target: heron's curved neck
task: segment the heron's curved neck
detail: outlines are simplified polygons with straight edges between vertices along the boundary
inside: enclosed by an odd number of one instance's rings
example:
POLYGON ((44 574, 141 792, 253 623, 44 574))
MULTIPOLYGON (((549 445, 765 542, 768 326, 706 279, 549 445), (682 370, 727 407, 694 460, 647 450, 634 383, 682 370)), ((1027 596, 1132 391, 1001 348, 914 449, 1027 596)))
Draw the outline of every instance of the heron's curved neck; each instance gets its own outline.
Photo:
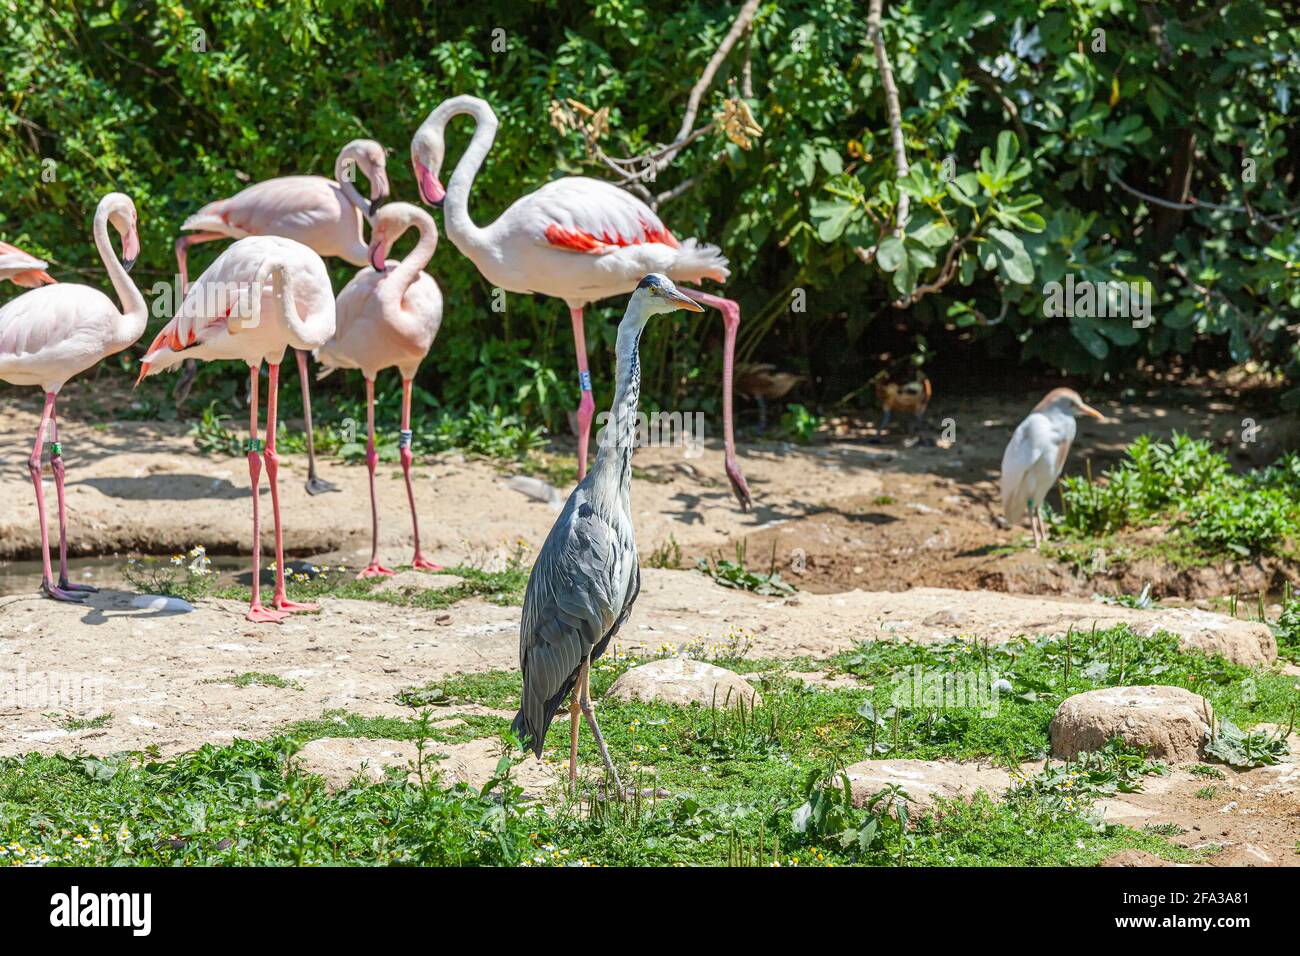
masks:
POLYGON ((107 211, 97 212, 93 226, 94 239, 102 261, 122 307, 122 322, 118 325, 116 340, 132 343, 143 333, 148 317, 145 300, 123 266, 114 250, 109 237, 107 211))
POLYGON ((437 246, 437 232, 432 218, 426 215, 422 215, 413 219, 410 224, 419 231, 420 237, 416 245, 386 277, 379 289, 379 296, 386 308, 400 308, 402 300, 410 286, 419 279, 421 273, 431 259, 437 246))
POLYGON ((444 221, 448 237, 466 255, 487 245, 488 240, 484 230, 479 228, 472 220, 468 208, 469 194, 476 176, 493 144, 498 125, 496 116, 486 102, 474 101, 459 106, 444 120, 444 124, 454 115, 465 112, 474 118, 476 126, 470 144, 457 164, 447 185, 444 207, 445 215, 444 221))
POLYGON ((617 358, 615 395, 608 420, 599 432, 597 456, 592 466, 592 498, 612 509, 617 502, 627 503, 630 499, 630 484, 633 452, 640 432, 639 407, 640 382, 639 340, 649 315, 630 310, 619 325, 616 349, 617 358))

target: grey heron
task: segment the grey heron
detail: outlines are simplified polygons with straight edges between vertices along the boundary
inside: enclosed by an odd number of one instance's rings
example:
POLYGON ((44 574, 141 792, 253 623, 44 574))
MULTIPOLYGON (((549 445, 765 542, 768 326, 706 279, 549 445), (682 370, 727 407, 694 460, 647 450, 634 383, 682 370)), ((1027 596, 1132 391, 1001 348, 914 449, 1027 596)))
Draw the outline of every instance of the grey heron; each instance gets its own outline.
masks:
POLYGON ((653 315, 683 309, 702 313, 703 308, 662 274, 645 275, 634 291, 617 332, 616 390, 608 424, 599 434, 597 455, 593 466, 571 494, 537 555, 526 590, 520 632, 520 665, 523 675, 522 700, 511 729, 540 758, 547 730, 567 695, 570 700, 570 785, 576 785, 579 714, 585 716, 619 797, 623 792, 589 700, 590 663, 601 655, 628 617, 641 585, 630 503, 631 460, 637 436, 640 371, 638 348, 642 330, 653 315))
POLYGON ((1084 403, 1078 393, 1068 388, 1057 388, 1048 393, 1017 428, 1004 453, 1001 469, 1001 493, 1006 520, 1013 525, 1019 522, 1028 508, 1036 548, 1047 538, 1041 512, 1044 499, 1060 476, 1076 433, 1075 416, 1081 414, 1105 421, 1102 413, 1084 403))

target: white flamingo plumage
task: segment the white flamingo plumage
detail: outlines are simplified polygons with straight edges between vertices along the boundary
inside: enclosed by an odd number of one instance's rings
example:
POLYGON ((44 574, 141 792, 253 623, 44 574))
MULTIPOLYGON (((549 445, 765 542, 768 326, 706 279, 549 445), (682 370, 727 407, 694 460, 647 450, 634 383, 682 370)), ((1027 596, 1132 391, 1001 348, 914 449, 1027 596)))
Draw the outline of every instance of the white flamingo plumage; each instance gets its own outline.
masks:
POLYGON ((14 246, 0 241, 0 281, 9 280, 23 288, 36 288, 45 284, 51 284, 56 281, 44 271, 48 265, 45 261, 33 256, 14 246))
POLYGON ((139 253, 137 212, 130 198, 120 193, 109 193, 98 203, 92 230, 96 245, 122 309, 96 288, 80 284, 55 283, 28 291, 0 308, 0 379, 15 385, 39 385, 45 393, 45 401, 29 465, 37 502, 43 566, 42 592, 55 600, 82 601, 81 593, 96 589, 67 581, 67 529, 64 487, 65 467, 58 435, 55 405, 58 393, 68 380, 134 343, 143 332, 147 321, 147 304, 127 273, 139 253), (58 501, 60 571, 56 584, 52 572, 41 475, 41 455, 47 432, 51 445, 51 463, 58 501), (121 237, 123 262, 114 254, 107 231, 110 223, 121 237))
POLYGON ((253 508, 253 560, 252 593, 248 619, 255 622, 280 622, 291 612, 316 608, 289 601, 285 590, 283 540, 279 502, 276 439, 279 369, 287 347, 309 352, 325 344, 335 332, 335 302, 328 274, 320 256, 303 244, 286 238, 268 236, 242 238, 225 250, 190 288, 174 318, 160 331, 142 360, 139 380, 187 360, 243 360, 250 368, 250 438, 247 452, 253 508), (258 490, 262 464, 258 434, 258 394, 261 363, 269 364, 265 454, 274 521, 276 570, 273 609, 263 606, 260 596, 260 531, 258 490))
MULTIPOLYGON (((590 425, 594 413, 583 328, 583 307, 596 300, 630 293, 645 274, 663 273, 676 282, 724 281, 730 275, 727 261, 716 246, 676 239, 652 209, 633 195, 605 181, 583 177, 565 177, 549 183, 515 201, 490 225, 480 228, 471 220, 467 203, 471 186, 494 140, 499 121, 484 100, 464 94, 444 101, 426 118, 411 141, 412 164, 423 201, 444 208, 446 235, 492 285, 511 292, 538 293, 564 299, 570 310, 578 363, 581 395, 578 413, 579 479, 585 474, 590 425), (445 190, 439 178, 445 155, 445 130, 452 117, 462 114, 473 116, 477 127, 445 190)), ((732 369, 740 309, 736 302, 696 290, 682 290, 701 303, 719 309, 724 316, 723 408, 727 474, 742 508, 748 508, 752 498, 735 458, 732 416, 732 369)))
POLYGON ((337 368, 361 369, 366 385, 368 438, 367 455, 372 512, 372 553, 369 565, 357 575, 361 578, 395 573, 378 562, 378 516, 375 481, 377 462, 374 419, 374 382, 378 371, 397 366, 403 382, 400 452, 414 534, 413 569, 441 570, 440 566, 428 560, 422 552, 411 476, 412 454, 411 407, 412 382, 420 364, 431 347, 442 321, 443 301, 438 285, 424 270, 437 246, 438 233, 431 215, 408 203, 396 203, 385 206, 373 219, 370 258, 372 265, 358 272, 337 297, 337 327, 334 337, 314 354, 321 366, 321 378, 337 368), (418 229, 420 237, 415 247, 400 263, 387 260, 387 254, 397 240, 410 228, 418 229))
MULTIPOLYGON (((177 239, 175 248, 183 292, 188 288, 187 251, 193 245, 225 238, 236 239, 252 236, 278 236, 299 241, 323 257, 338 257, 359 268, 368 262, 363 220, 368 220, 389 195, 390 188, 386 170, 386 154, 382 145, 372 140, 358 139, 345 144, 336 158, 334 179, 311 175, 279 177, 253 184, 231 197, 213 201, 185 220, 181 228, 191 233, 177 239), (370 183, 370 200, 365 199, 355 185, 355 171, 359 169, 370 183)), ((295 354, 302 388, 308 455, 307 491, 312 495, 337 488, 317 478, 312 430, 310 397, 305 354, 295 354)), ((180 401, 187 392, 194 368, 187 365, 186 374, 176 392, 180 401)))

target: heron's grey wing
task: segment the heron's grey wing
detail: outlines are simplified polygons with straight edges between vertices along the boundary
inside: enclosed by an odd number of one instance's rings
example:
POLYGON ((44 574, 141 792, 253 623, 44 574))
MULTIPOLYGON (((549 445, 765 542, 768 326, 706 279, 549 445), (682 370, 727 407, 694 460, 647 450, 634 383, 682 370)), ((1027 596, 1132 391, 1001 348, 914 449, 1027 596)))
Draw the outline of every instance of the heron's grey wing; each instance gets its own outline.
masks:
POLYGON ((639 561, 635 561, 633 568, 633 573, 629 581, 627 592, 624 598, 622 609, 613 625, 608 632, 593 650, 592 655, 593 660, 601 656, 605 651, 609 642, 621 629, 627 620, 640 591, 641 579, 639 561))
POLYGON ((586 503, 580 489, 571 496, 546 541, 531 572, 522 614, 520 637, 520 664, 524 679, 520 711, 515 720, 515 732, 540 754, 545 732, 557 708, 572 687, 581 663, 610 631, 622 604, 615 582, 617 535, 586 503))

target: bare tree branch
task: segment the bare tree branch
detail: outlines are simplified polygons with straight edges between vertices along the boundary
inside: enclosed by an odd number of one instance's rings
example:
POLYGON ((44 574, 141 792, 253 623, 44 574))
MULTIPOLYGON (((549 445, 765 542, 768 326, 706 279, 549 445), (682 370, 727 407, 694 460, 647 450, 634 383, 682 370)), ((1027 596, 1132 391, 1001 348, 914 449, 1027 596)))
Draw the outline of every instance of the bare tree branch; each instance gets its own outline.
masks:
POLYGON ((680 152, 688 145, 718 128, 719 122, 715 118, 694 129, 703 97, 711 85, 719 69, 742 35, 748 38, 742 72, 742 96, 752 98, 752 73, 750 60, 751 28, 761 0, 746 0, 719 46, 690 90, 684 115, 677 135, 672 142, 640 155, 631 157, 613 157, 605 153, 590 129, 582 127, 590 155, 620 177, 619 184, 638 193, 655 209, 661 203, 678 197, 698 181, 698 174, 656 197, 643 183, 654 181, 658 174, 669 167, 680 152))
MULTIPOLYGON (((883 0, 870 0, 867 21, 867 37, 872 43, 885 94, 888 120, 890 127, 896 174, 900 179, 908 175, 909 169, 902 129, 901 112, 898 92, 882 37, 881 24, 883 13, 883 0)), ((908 195, 900 191, 899 200, 895 209, 892 232, 896 235, 902 234, 910 213, 910 201, 908 195)), ((874 261, 880 237, 871 248, 854 247, 853 251, 863 263, 869 265, 874 261)))
MULTIPOLYGON (((884 90, 897 178, 902 179, 908 175, 909 169, 902 127, 899 95, 883 39, 881 24, 883 12, 883 0, 870 0, 867 21, 867 35, 873 44, 884 90)), ((909 198, 906 193, 900 193, 895 220, 896 231, 901 233, 909 218, 909 198)))

